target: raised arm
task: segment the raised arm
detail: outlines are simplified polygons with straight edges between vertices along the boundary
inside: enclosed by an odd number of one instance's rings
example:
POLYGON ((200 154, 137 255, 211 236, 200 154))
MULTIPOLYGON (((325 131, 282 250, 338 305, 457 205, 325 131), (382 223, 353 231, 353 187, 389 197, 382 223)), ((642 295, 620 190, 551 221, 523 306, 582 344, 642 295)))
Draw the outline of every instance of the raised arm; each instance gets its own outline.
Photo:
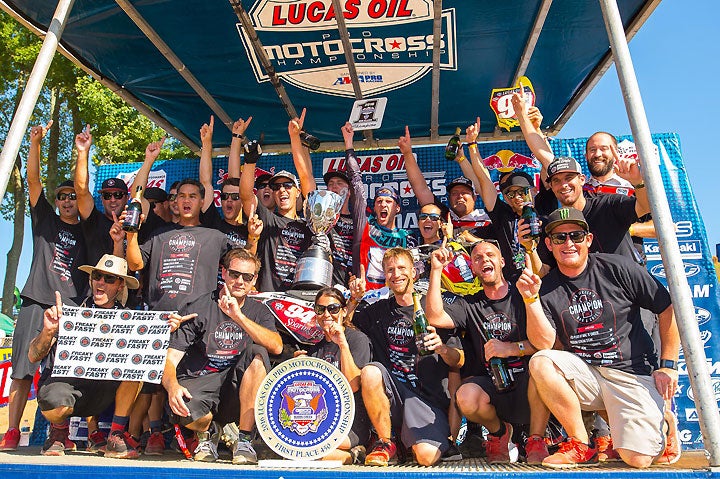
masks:
POLYGON ((259 145, 254 141, 246 144, 245 160, 245 164, 240 175, 240 181, 239 188, 243 211, 246 217, 250 217, 256 210, 257 206, 257 199, 254 193, 255 172, 256 164, 260 156, 259 145))
POLYGON ((365 227, 367 223, 366 209, 367 203, 367 194, 362 179, 360 169, 354 149, 353 142, 354 132, 351 123, 347 122, 341 129, 343 136, 346 150, 345 151, 346 169, 348 177, 350 181, 350 207, 355 228, 355 233, 353 236, 352 256, 353 260, 352 274, 356 275, 360 274, 360 268, 362 264, 362 258, 360 253, 362 236, 365 227))
MULTIPOLYGON (((152 142, 147 145, 145 152, 145 158, 141 167, 137 173, 130 188, 130 194, 134 195, 137 187, 141 186, 144 192, 146 190, 150 172, 154 163, 158 157, 165 140, 165 136, 162 139, 156 142, 152 142)), ((146 198, 142 195, 142 212, 147 216, 150 209, 150 205, 146 198)))
POLYGON ((637 217, 639 218, 650 212, 649 203, 642 173, 636 160, 627 158, 620 158, 615 147, 611 148, 615 159, 615 169, 620 177, 630 182, 635 189, 635 196, 636 200, 635 209, 637 217))
MULTIPOLYGON (((541 304, 538 293, 541 285, 541 280, 539 276, 533 273, 531 269, 526 267, 523 271, 516 284, 518 290, 522 296, 525 303, 527 320, 526 327, 528 339, 537 350, 552 349, 556 340, 556 332, 549 320, 546 316, 541 304)), ((526 265, 530 264, 530 259, 526 256, 526 265)))
POLYGON ((214 199, 214 190, 212 182, 212 139, 214 128, 214 115, 211 115, 209 123, 203 124, 200 129, 200 136, 202 145, 199 168, 199 181, 204 186, 205 192, 203 200, 202 211, 204 212, 213 205, 214 199))
POLYGON ((242 149, 243 143, 246 139, 245 132, 252 120, 252 115, 246 120, 240 118, 234 122, 232 129, 232 137, 229 154, 228 167, 228 177, 235 178, 240 178, 240 166, 242 149))
POLYGON ((318 188, 317 187, 313 174, 311 161, 308 149, 301 144, 300 133, 303 128, 306 111, 304 107, 299 118, 295 118, 289 121, 288 125, 288 129, 291 145, 291 149, 294 165, 298 173, 301 191, 305 198, 312 191, 318 188))
POLYGON ((252 338, 253 342, 266 348, 270 354, 280 354, 283 348, 283 344, 280 335, 277 331, 272 331, 257 323, 243 313, 238 303, 236 298, 231 295, 226 284, 225 284, 221 295, 218 300, 218 304, 221 310, 242 328, 252 338))
POLYGON ((532 152, 541 164, 544 173, 555 156, 549 144, 540 129, 540 123, 542 119, 542 115, 537 107, 528 107, 523 96, 518 93, 513 93, 511 101, 526 143, 532 152))
POLYGON ((41 145, 43 139, 54 121, 50 120, 46 126, 39 125, 31 128, 30 137, 31 143, 28 155, 26 176, 28 183, 30 205, 34 207, 37 203, 43 188, 40 178, 40 167, 41 145))
POLYGON ((441 247, 432 252, 430 259, 431 267, 427 294, 425 311, 427 319, 432 326, 444 328, 454 328, 455 325, 451 317, 444 310, 441 292, 441 278, 442 270, 452 259, 452 253, 449 249, 445 247, 446 239, 444 239, 441 247))
POLYGON ((86 125, 85 129, 75 136, 75 143, 78 154, 74 180, 75 191, 77 196, 77 203, 79 214, 82 219, 87 219, 90 215, 94 207, 94 200, 89 188, 89 151, 92 144, 92 136, 90 132, 90 126, 86 125))
POLYGON ((434 202, 434 196, 431 190, 428 186, 412 151, 412 144, 408 126, 406 124, 405 131, 405 135, 398 138, 398 146, 403 156, 408 179, 421 207, 434 202))
POLYGON ((488 170, 484 164, 475 142, 480 130, 480 118, 478 117, 473 125, 468 126, 466 130, 466 140, 470 145, 469 149, 471 164, 473 170, 479 182, 479 187, 478 189, 486 211, 493 211, 498 197, 498 193, 488 170))

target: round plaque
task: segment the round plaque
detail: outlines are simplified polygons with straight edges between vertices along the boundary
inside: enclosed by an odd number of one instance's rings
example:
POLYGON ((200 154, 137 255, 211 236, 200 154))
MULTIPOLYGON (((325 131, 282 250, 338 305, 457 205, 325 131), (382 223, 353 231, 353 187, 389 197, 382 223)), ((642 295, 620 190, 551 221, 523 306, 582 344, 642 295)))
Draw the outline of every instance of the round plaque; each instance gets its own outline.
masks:
POLYGON ((354 398, 350 384, 340 371, 327 361, 307 356, 301 356, 281 363, 270 372, 261 385, 255 403, 255 413, 256 427, 264 441, 271 449, 284 458, 294 460, 310 460, 322 458, 335 449, 347 436, 350 431, 354 417, 354 398))

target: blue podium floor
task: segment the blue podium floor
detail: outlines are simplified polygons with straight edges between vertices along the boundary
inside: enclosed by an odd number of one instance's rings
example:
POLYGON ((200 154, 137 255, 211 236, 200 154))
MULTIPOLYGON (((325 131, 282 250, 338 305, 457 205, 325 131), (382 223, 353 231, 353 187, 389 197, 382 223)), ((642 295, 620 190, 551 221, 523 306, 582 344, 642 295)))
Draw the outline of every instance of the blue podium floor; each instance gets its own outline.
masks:
POLYGON ((554 471, 538 466, 530 466, 522 464, 504 465, 489 465, 482 459, 468 459, 427 468, 412 463, 384 468, 357 466, 344 466, 337 468, 315 467, 311 464, 301 467, 238 466, 231 464, 229 458, 213 463, 200 463, 184 460, 178 453, 168 452, 164 456, 142 457, 136 460, 108 459, 86 453, 70 453, 63 457, 44 457, 39 454, 39 447, 26 447, 14 452, 0 452, 0 479, 96 479, 100 478, 115 479, 216 479, 220 476, 224 478, 265 479, 434 479, 452 478, 497 479, 503 478, 524 479, 580 479, 592 477, 611 479, 672 479, 676 478, 693 479, 720 479, 720 468, 710 468, 703 451, 686 451, 679 462, 672 466, 657 466, 640 471, 625 466, 621 463, 611 463, 565 471, 554 471))

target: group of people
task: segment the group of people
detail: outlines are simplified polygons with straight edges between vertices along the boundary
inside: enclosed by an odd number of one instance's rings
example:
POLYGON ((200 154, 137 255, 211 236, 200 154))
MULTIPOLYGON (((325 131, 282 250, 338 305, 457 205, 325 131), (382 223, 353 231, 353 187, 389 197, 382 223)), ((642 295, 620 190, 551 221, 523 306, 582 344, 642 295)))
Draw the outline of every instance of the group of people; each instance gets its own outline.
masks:
MULTIPOLYGON (((639 162, 618 157, 615 137, 602 131, 589 137, 585 153, 590 179, 575 158, 555 156, 540 128, 541 113, 516 94, 512 100, 527 144, 542 165, 539 184, 523 170, 504 173, 495 185, 477 150, 479 119, 466 129, 465 144, 455 157, 464 174, 447 184, 447 205, 431 192, 414 155, 409 130, 397 141, 419 206, 417 234, 396 226, 401 206, 397 190, 387 185, 376 190, 370 211, 353 143, 352 125, 342 125, 346 170, 325 173, 325 188, 345 198, 338 221, 329 233, 334 285, 318 290, 314 304, 315 320, 324 335, 318 344, 291 352, 325 359, 339 368, 355 392, 356 412, 351 434, 327 457, 349 463, 385 466, 410 456, 424 467, 460 457, 455 444, 462 417, 488 431, 483 445, 489 463, 515 462, 519 454, 527 463, 562 469, 617 459, 637 468, 677 461, 680 451, 671 401, 677 387, 679 338, 668 291, 647 272, 631 237, 654 234, 639 162), (472 272, 483 289, 464 297, 443 288, 443 271, 456 254, 448 242, 461 243, 470 254, 472 272), (413 326, 416 285, 422 279, 426 293, 420 302, 429 322, 426 334, 416 337, 413 326), (545 431, 552 415, 568 436, 551 455, 545 431), (501 358, 515 384, 510 391, 499 390, 491 360, 501 358), (539 238, 521 213, 530 204, 542 218, 539 238), (365 293, 386 286, 387 296, 368 305, 365 293)), ((298 261, 314 237, 302 215, 301 199, 317 189, 308 149, 301 142, 305 112, 287 124, 295 172, 256 175, 256 165, 264 160, 256 142, 244 136, 253 117, 233 123, 227 177, 221 185, 220 211, 215 207, 212 180, 213 118, 200 129, 202 148, 198 178, 183 179, 165 190, 145 187, 163 141, 150 144, 131 186, 114 177, 100 185, 100 212, 88 187, 88 157, 92 141, 89 127, 76 136, 76 176, 55 188, 53 209, 40 181, 40 145, 50 125, 32 127, 27 169, 35 251, 13 342, 13 369, 8 429, 0 445, 3 451, 17 447, 19 423, 34 371, 43 362, 37 404, 52 426, 42 454, 60 455, 76 446, 68 437, 68 417, 88 416, 90 448, 109 457, 138 458, 142 432, 144 454, 162 454, 165 446, 161 430, 165 405, 171 422, 189 429, 188 447, 196 460, 213 461, 219 457, 213 434, 218 425, 235 422, 240 432, 232 447, 233 464, 257 463, 253 442, 255 396, 273 358, 289 349, 268 307, 254 298, 252 293, 291 290, 298 261), (64 305, 177 311, 169 319, 172 331, 161 386, 131 381, 95 381, 51 377, 59 321, 64 305), (123 231, 124 207, 137 188, 144 190, 142 224, 138 232, 123 231), (115 403, 109 436, 98 430, 96 416, 115 403)))

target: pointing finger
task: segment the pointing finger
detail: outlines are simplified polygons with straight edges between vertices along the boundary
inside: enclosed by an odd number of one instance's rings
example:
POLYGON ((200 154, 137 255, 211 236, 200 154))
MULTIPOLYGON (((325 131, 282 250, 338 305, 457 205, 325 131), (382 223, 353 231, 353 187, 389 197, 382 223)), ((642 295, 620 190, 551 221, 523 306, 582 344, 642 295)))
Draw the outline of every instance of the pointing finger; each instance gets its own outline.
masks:
POLYGON ((57 291, 55 291, 56 306, 58 310, 58 312, 60 312, 62 307, 62 299, 61 294, 57 291))
POLYGON ((210 128, 213 128, 214 126, 214 115, 211 115, 210 118, 209 124, 210 128))
POLYGON ((363 281, 365 281, 366 277, 366 273, 365 268, 363 264, 360 264, 360 279, 363 281))

